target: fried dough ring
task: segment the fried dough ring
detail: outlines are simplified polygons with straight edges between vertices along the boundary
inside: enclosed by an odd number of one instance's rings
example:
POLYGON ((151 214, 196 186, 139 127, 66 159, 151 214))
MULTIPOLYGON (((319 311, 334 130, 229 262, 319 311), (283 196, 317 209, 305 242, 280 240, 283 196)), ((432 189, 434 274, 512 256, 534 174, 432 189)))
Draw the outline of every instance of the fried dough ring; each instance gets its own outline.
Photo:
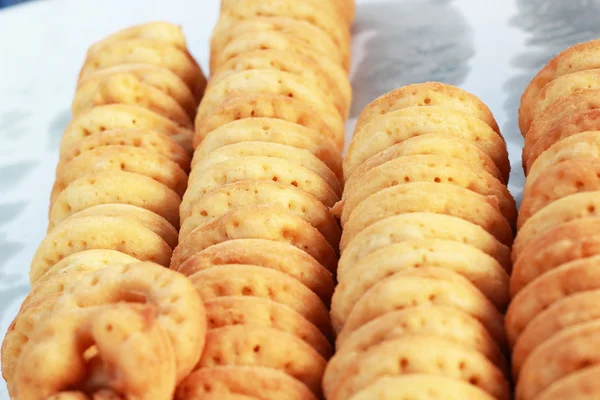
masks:
POLYGON ((176 363, 173 349, 168 336, 157 322, 155 309, 148 305, 120 303, 60 313, 51 317, 35 333, 24 349, 16 370, 16 385, 19 399, 28 400, 45 399, 51 397, 57 399, 86 399, 86 394, 101 391, 101 398, 110 398, 105 389, 121 394, 125 399, 143 399, 170 398, 175 388, 176 363), (93 349, 97 353, 90 357, 88 349, 93 349), (140 367, 145 371, 140 373, 140 367))

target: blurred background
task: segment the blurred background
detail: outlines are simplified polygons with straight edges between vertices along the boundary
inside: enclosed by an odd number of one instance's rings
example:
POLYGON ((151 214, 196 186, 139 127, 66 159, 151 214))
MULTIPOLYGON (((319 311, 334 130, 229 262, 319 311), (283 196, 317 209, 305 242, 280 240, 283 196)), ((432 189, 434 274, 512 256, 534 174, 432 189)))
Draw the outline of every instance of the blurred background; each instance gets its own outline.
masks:
POLYGON ((17 5, 15 4, 24 3, 29 1, 31 0, 0 0, 0 9, 6 7, 8 7, 12 5, 17 5))

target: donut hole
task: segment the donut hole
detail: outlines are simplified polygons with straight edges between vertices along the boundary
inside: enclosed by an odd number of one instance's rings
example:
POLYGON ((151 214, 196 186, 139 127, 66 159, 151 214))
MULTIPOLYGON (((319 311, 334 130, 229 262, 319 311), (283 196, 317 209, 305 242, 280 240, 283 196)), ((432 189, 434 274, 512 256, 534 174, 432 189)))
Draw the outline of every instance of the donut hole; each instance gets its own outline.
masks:
POLYGON ((281 234, 282 237, 286 240, 293 244, 294 243, 296 243, 297 239, 297 237, 295 233, 287 229, 282 229, 281 234))
POLYGON ((113 303, 123 302, 130 303, 145 304, 149 301, 147 295, 141 292, 133 290, 125 290, 118 294, 118 298, 113 303))
POLYGON ((242 295, 247 296, 249 296, 253 295, 254 292, 252 288, 248 286, 244 286, 242 289, 242 295))
POLYGON ((215 288, 215 290, 217 294, 217 296, 221 297, 227 295, 227 290, 225 286, 223 285, 217 285, 215 288))
POLYGON ((401 372, 403 372, 409 367, 410 363, 408 359, 404 357, 403 357, 399 360, 398 365, 398 366, 401 372))

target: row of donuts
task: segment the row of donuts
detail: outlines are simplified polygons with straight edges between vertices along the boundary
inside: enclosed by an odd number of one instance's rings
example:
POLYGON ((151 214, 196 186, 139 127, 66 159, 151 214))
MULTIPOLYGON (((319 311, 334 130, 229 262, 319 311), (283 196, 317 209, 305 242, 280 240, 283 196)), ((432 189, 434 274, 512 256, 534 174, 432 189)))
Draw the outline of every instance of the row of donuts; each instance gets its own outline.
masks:
POLYGON ((116 32, 90 47, 80 74, 72 106, 73 119, 63 133, 50 207, 48 233, 37 249, 30 267, 31 291, 24 301, 2 344, 2 372, 11 397, 23 400, 66 396, 102 398, 167 398, 172 397, 176 387, 199 361, 206 336, 206 318, 200 296, 187 278, 168 269, 173 249, 177 245, 179 221, 178 209, 187 184, 193 135, 192 122, 206 83, 201 70, 187 50, 185 39, 179 27, 163 22, 153 22, 116 32))
POLYGON ((317 0, 222 0, 219 19, 212 33, 210 55, 211 77, 195 120, 194 154, 188 186, 180 208, 181 226, 178 245, 171 261, 171 268, 187 276, 198 289, 206 307, 208 330, 204 353, 194 372, 182 383, 176 394, 176 399, 216 397, 220 400, 237 399, 240 395, 255 399, 316 399, 322 397, 321 382, 326 363, 333 351, 331 342, 333 338, 328 309, 333 291, 338 247, 341 234, 339 225, 329 209, 340 199, 342 192, 342 149, 344 145, 344 127, 351 100, 351 89, 348 76, 350 49, 349 27, 353 19, 354 0, 321 1, 317 0))
POLYGON ((518 222, 518 232, 513 248, 514 271, 511 277, 511 301, 506 320, 506 330, 512 350, 512 365, 517 400, 588 399, 599 397, 600 387, 595 377, 599 370, 596 344, 600 339, 598 304, 600 284, 600 258, 598 229, 600 225, 600 126, 599 122, 600 67, 597 58, 600 53, 600 41, 595 40, 573 46, 560 53, 541 69, 527 87, 522 97, 519 112, 519 124, 525 140, 522 157, 526 180, 518 222))
POLYGON ((336 335, 336 353, 327 366, 322 383, 327 400, 394 399, 511 399, 503 317, 509 300, 510 248, 517 216, 516 205, 506 186, 510 169, 506 145, 490 110, 476 97, 456 87, 434 82, 404 86, 376 99, 361 112, 343 166, 345 185, 342 200, 334 210, 341 217, 342 233, 337 285, 332 299, 331 314, 336 335))

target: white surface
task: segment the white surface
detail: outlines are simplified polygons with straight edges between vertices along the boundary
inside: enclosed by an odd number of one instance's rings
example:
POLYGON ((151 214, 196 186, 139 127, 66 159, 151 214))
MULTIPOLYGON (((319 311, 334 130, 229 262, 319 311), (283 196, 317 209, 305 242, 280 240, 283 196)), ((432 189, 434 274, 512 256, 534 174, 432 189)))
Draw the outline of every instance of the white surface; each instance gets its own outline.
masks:
MULTIPOLYGON (((218 0, 44 0, 0 11, 0 335, 4 334, 28 288, 27 270, 34 252, 45 233, 48 199, 53 179, 59 137, 69 118, 69 109, 77 76, 87 47, 104 36, 126 26, 156 19, 168 20, 183 26, 191 50, 206 72, 207 68, 209 35, 217 19, 218 0)), ((480 97, 493 111, 508 142, 513 170, 510 189, 519 198, 522 179, 520 164, 521 138, 516 128, 516 113, 519 97, 526 83, 550 57, 570 44, 600 36, 600 2, 587 0, 458 0, 408 0, 368 1, 360 1, 353 45, 353 81, 356 101, 354 112, 377 96, 404 84, 429 80, 438 80, 458 85, 480 97)), ((0 385, 0 399, 7 398, 3 381, 0 385)), ((350 120, 347 125, 350 133, 354 121, 350 120)))

